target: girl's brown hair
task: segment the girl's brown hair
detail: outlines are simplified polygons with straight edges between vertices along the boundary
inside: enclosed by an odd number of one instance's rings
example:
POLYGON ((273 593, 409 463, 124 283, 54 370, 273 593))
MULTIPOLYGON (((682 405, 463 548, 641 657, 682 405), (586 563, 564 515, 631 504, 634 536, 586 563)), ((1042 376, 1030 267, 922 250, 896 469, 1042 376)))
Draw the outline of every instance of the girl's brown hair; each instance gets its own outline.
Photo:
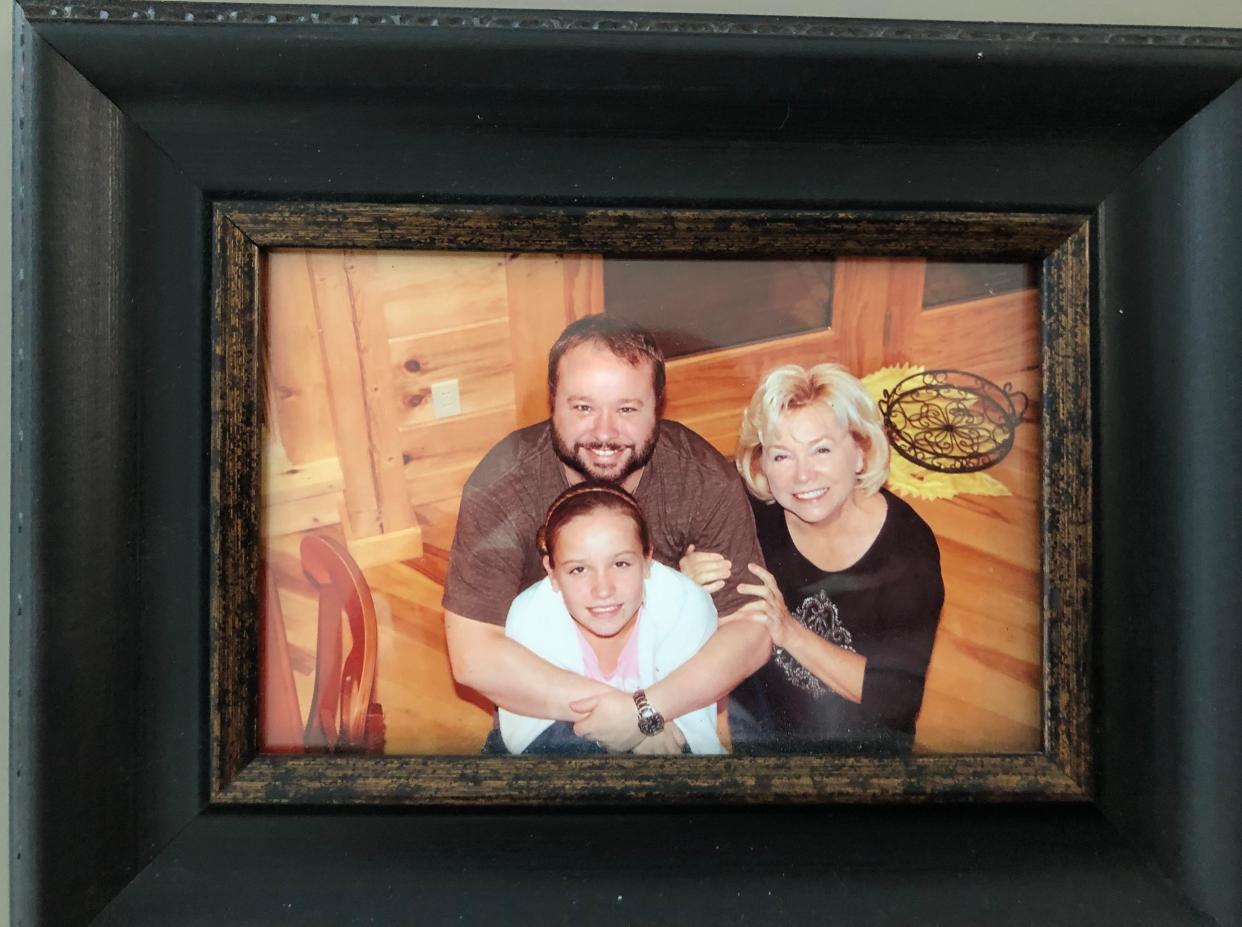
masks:
POLYGON ((537 543, 540 554, 548 558, 550 564, 555 565, 554 549, 560 530, 574 518, 600 509, 617 512, 631 518, 637 529, 644 556, 650 557, 653 549, 648 524, 636 500, 627 492, 614 484, 600 480, 589 479, 572 486, 561 493, 550 505, 543 524, 537 534, 537 543))

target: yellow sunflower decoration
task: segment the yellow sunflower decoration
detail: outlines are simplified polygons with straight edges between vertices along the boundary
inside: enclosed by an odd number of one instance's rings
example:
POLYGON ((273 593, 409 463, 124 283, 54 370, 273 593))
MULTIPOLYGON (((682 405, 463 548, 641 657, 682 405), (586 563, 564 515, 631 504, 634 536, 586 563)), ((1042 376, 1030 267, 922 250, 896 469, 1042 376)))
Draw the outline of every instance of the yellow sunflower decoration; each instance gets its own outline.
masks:
MULTIPOLYGON (((922 468, 894 452, 891 456, 890 474, 887 487, 902 496, 926 500, 951 499, 960 494, 970 494, 990 496, 1011 496, 1011 491, 995 478, 983 472, 961 473, 954 474, 937 472, 922 468)), ((880 402, 886 389, 891 390, 904 378, 925 371, 923 366, 905 365, 880 368, 860 380, 876 402, 880 402)))

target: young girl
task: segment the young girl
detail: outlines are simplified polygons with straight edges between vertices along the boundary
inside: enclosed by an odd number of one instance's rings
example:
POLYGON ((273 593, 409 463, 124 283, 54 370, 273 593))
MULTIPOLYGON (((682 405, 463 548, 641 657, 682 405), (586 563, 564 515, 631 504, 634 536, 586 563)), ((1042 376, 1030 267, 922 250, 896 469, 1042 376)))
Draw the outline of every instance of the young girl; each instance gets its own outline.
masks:
MULTIPOLYGON (((653 685, 695 654, 716 628, 716 613, 709 595, 687 577, 653 560, 649 529, 640 508, 628 493, 612 484, 591 480, 571 486, 552 502, 537 538, 547 577, 519 594, 506 618, 506 635, 557 666, 630 692, 653 685)), ((526 717, 499 708, 500 735, 508 752, 585 753, 603 750, 573 734, 571 723, 526 717)), ((717 735, 715 706, 709 706, 670 721, 658 737, 669 742, 650 752, 674 752, 683 742, 692 753, 724 753, 717 735)))

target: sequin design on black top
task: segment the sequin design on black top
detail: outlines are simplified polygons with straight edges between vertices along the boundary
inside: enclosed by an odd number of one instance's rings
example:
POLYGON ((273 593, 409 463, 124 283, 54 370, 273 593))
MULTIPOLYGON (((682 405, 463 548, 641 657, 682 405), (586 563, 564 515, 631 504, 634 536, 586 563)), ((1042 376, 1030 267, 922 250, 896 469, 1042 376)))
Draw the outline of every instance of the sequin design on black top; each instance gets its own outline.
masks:
MULTIPOLYGON (((825 591, 821 590, 816 595, 805 598, 801 605, 791 615, 801 625, 825 640, 852 652, 856 652, 852 645, 853 635, 841 622, 838 608, 825 591)), ((820 699, 828 690, 822 683, 794 657, 780 647, 773 646, 773 657, 791 684, 820 699)))

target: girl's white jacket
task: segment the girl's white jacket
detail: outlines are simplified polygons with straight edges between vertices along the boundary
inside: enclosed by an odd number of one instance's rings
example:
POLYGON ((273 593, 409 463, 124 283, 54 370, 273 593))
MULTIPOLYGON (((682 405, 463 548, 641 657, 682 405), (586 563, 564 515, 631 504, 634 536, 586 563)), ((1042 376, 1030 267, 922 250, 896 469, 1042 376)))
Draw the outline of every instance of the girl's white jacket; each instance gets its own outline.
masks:
MULTIPOLYGON (((710 596, 702 588, 681 573, 654 561, 645 583, 642 612, 637 629, 639 673, 643 688, 661 680, 696 653, 717 627, 717 614, 710 596)), ((582 675, 584 671, 578 630, 562 599, 547 577, 517 595, 506 618, 505 635, 559 668, 582 675)), ((693 754, 719 754, 725 752, 717 734, 715 704, 674 719, 693 754)), ((553 721, 514 714, 501 707, 499 714, 501 736, 507 748, 514 754, 522 753, 553 721)))

